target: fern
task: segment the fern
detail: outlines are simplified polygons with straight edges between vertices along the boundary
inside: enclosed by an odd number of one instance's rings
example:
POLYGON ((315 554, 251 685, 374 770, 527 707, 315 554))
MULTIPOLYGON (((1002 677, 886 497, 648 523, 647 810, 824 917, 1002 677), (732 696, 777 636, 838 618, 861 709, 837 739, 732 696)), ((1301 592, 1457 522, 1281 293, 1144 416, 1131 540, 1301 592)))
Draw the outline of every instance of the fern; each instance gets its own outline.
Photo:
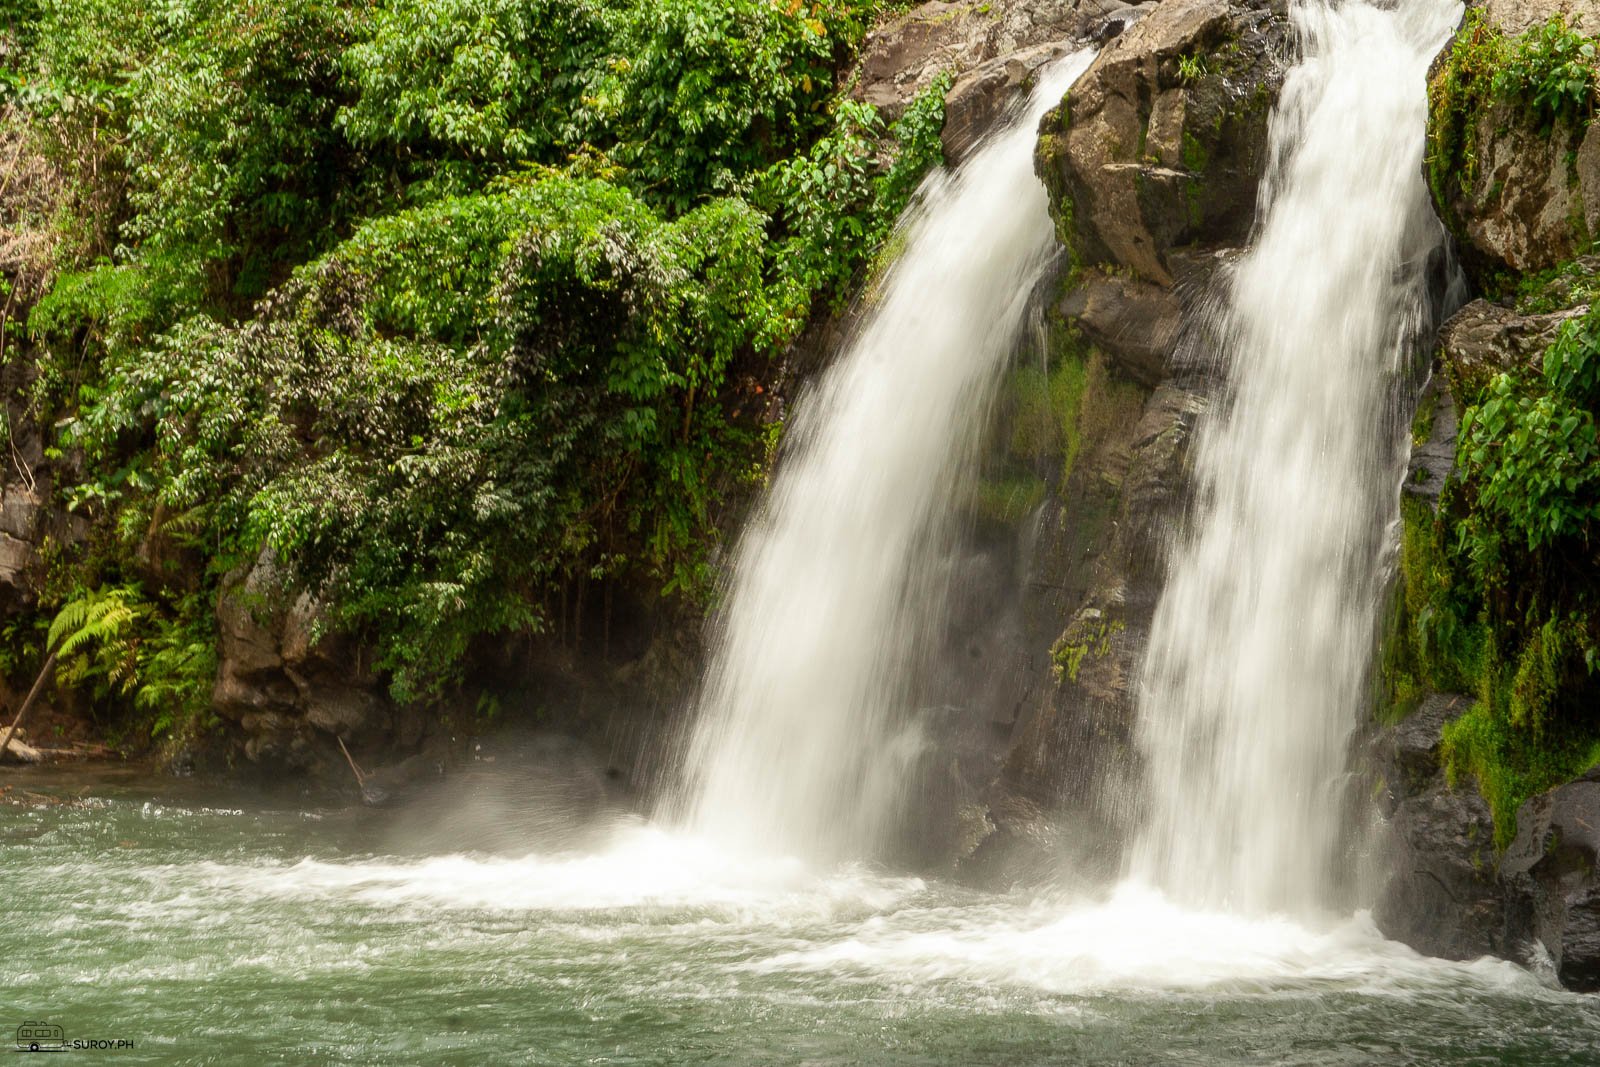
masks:
MULTIPOLYGON (((96 643, 104 647, 113 647, 126 641, 135 624, 150 608, 140 599, 137 587, 126 586, 88 592, 68 602, 57 615, 50 628, 46 644, 64 659, 96 643)), ((118 681, 125 668, 120 668, 112 680, 118 681)))

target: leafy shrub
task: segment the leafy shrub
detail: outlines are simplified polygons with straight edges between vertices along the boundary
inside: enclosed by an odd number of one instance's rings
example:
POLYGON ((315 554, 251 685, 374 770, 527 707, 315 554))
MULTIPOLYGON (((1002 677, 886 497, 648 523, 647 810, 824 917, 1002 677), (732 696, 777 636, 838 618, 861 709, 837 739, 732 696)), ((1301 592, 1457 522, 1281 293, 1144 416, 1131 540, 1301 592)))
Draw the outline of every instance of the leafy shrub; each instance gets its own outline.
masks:
POLYGON ((236 329, 197 316, 112 373, 106 394, 72 426, 76 440, 105 470, 130 431, 150 421, 158 434, 149 472, 155 502, 175 515, 205 505, 242 560, 265 540, 302 582, 332 599, 341 623, 372 633, 402 699, 435 693, 478 633, 542 628, 552 585, 576 575, 599 577, 626 568, 699 593, 720 492, 743 474, 756 431, 728 421, 721 401, 732 361, 785 340, 794 326, 775 314, 763 284, 763 219, 737 200, 717 202, 667 223, 626 192, 602 183, 553 176, 376 220, 323 260, 309 266, 250 325, 236 329))
POLYGON ((1517 810, 1526 798, 1581 772, 1600 757, 1600 630, 1596 590, 1600 588, 1600 455, 1594 419, 1600 399, 1600 310, 1568 319, 1543 356, 1541 371, 1498 374, 1462 415, 1456 475, 1445 488, 1437 518, 1419 503, 1406 503, 1398 630, 1386 643, 1383 668, 1391 699, 1401 713, 1423 688, 1475 692, 1477 704, 1446 730, 1444 756, 1453 781, 1472 775, 1492 809, 1501 848, 1514 836, 1517 810))
POLYGON ((1536 127, 1548 133, 1559 120, 1581 127, 1593 117, 1597 79, 1596 41, 1575 31, 1559 15, 1510 39, 1489 25, 1480 9, 1469 9, 1444 61, 1430 79, 1427 174, 1446 222, 1460 229, 1449 207, 1456 194, 1470 189, 1478 173, 1477 141, 1479 123, 1489 106, 1503 102, 1527 111, 1536 127))
POLYGON ((153 6, 133 0, 40 0, 28 53, 8 83, 25 119, 52 143, 83 204, 97 203, 93 237, 64 244, 52 290, 33 306, 34 416, 60 428, 47 443, 63 494, 94 526, 90 546, 52 592, 122 580, 148 589, 136 702, 199 707, 212 636, 205 627, 219 576, 271 546, 296 580, 324 597, 334 623, 371 641, 399 699, 429 699, 451 684, 479 636, 553 628, 588 581, 626 582, 703 605, 713 584, 710 562, 727 512, 768 460, 778 427, 763 424, 771 359, 795 337, 821 299, 837 306, 884 246, 925 170, 939 158, 943 81, 886 130, 875 111, 836 95, 837 77, 877 7, 875 0, 383 0, 278 0, 244 5, 205 0, 153 6), (155 541, 170 546, 165 571, 145 564, 155 541))

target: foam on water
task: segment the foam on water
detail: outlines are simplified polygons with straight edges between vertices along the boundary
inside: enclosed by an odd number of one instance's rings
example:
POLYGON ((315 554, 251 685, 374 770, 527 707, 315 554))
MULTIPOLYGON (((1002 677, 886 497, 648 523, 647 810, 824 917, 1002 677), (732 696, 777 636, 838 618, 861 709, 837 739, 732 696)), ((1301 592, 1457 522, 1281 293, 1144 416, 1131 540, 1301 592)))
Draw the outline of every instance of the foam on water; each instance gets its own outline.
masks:
POLYGON ((1487 959, 1459 964, 1428 958, 1381 936, 1365 913, 1317 927, 1282 917, 1250 918, 1231 913, 1188 909, 1139 883, 1123 883, 1105 902, 1072 904, 1038 901, 939 909, 873 918, 842 940, 775 955, 753 965, 758 970, 801 970, 880 975, 911 984, 950 981, 1023 985, 1059 995, 1107 992, 1289 992, 1314 986, 1368 994, 1401 994, 1463 985, 1534 996, 1550 992, 1528 971, 1503 961, 1487 959))
POLYGON ((824 917, 842 911, 882 910, 926 889, 921 878, 877 875, 856 864, 821 873, 795 858, 735 855, 708 841, 646 825, 620 825, 608 843, 589 853, 511 857, 453 854, 411 860, 386 858, 334 863, 308 858, 290 864, 197 864, 187 876, 205 888, 293 899, 342 900, 369 906, 581 913, 628 909, 711 912, 725 919, 824 917))

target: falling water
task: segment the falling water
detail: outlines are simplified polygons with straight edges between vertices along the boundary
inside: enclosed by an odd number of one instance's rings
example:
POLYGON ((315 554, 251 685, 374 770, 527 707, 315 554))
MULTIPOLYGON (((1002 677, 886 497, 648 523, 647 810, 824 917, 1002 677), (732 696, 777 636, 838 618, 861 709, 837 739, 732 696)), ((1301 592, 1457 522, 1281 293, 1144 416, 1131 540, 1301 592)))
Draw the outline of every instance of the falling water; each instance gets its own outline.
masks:
POLYGON ((941 612, 936 560, 992 388, 1022 329, 1026 301, 1055 249, 1045 193, 1032 172, 1037 122, 1093 59, 1082 51, 1046 67, 1021 112, 954 173, 933 174, 901 229, 904 250, 843 354, 798 403, 769 497, 741 541, 690 743, 687 787, 678 802, 694 830, 727 846, 824 858, 871 852, 894 807, 899 779, 916 746, 904 727, 913 653, 941 612))
POLYGON ((1292 6, 1306 58, 1289 76, 1271 124, 1272 166, 1263 186, 1257 242, 1233 273, 1215 329, 1228 362, 1225 394, 1196 442, 1196 506, 1191 530, 1174 548, 1167 586, 1156 613, 1142 681, 1139 740, 1148 770, 1148 824, 1135 849, 1135 869, 1181 901, 1254 912, 1313 908, 1325 894, 1341 821, 1336 783, 1363 698, 1376 610, 1383 523, 1395 507, 1393 408, 1402 366, 1427 318, 1426 263, 1441 240, 1422 182, 1426 68, 1460 13, 1458 4, 1434 0, 1379 6, 1309 1, 1292 6))

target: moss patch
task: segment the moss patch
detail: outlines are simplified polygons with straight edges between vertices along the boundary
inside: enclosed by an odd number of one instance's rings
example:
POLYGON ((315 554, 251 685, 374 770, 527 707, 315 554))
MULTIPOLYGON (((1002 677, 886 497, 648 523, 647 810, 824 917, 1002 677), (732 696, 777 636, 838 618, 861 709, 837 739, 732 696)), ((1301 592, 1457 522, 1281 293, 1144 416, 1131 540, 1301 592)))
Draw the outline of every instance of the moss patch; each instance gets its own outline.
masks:
POLYGON ((1561 122, 1580 135, 1594 116, 1595 87, 1600 78, 1595 39, 1578 33, 1559 16, 1509 38, 1488 23, 1479 9, 1470 9, 1445 59, 1429 81, 1429 115, 1426 170, 1434 200, 1446 224, 1460 237, 1463 225, 1453 205, 1458 197, 1469 195, 1478 173, 1478 132, 1489 110, 1499 103, 1510 107, 1530 128, 1548 136, 1561 122))

